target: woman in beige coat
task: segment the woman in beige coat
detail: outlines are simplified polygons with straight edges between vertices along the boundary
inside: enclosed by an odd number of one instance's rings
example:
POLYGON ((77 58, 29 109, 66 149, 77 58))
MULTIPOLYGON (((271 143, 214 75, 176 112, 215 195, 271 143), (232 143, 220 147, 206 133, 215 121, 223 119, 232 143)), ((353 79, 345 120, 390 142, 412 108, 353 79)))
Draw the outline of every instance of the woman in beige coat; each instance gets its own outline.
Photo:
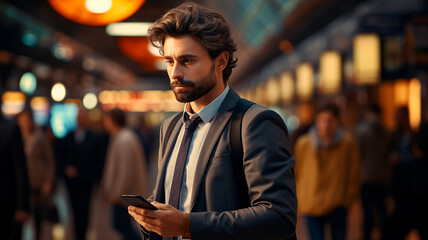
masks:
POLYGON ((139 235, 132 227, 127 209, 127 205, 121 198, 121 194, 127 194, 136 193, 146 197, 149 190, 148 176, 144 151, 141 143, 137 136, 132 130, 125 127, 126 121, 124 112, 118 109, 114 109, 104 115, 104 124, 106 129, 110 135, 110 140, 106 158, 106 164, 104 170, 102 182, 102 193, 107 200, 113 204, 113 224, 116 230, 122 233, 124 239, 140 239, 139 235))

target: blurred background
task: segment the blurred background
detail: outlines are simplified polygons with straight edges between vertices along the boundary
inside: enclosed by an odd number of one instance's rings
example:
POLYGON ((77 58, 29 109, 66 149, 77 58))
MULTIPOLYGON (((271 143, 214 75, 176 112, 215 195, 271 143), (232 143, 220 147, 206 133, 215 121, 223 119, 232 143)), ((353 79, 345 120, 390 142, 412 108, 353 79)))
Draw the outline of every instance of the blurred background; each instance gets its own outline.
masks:
MULTIPOLYGON (((42 218, 40 239, 79 239, 76 227, 77 209, 85 209, 88 221, 81 228, 86 239, 121 239, 111 224, 109 204, 101 195, 102 175, 111 135, 104 122, 105 112, 119 108, 126 115, 126 126, 134 131, 140 141, 148 177, 147 184, 152 189, 156 173, 158 127, 163 120, 182 110, 183 105, 177 102, 170 88, 164 60, 148 41, 147 30, 156 19, 169 9, 183 2, 178 0, 31 0, 0 0, 0 101, 2 114, 7 121, 18 122, 26 149, 25 129, 19 122, 19 115, 27 110, 31 112, 32 129, 39 129, 52 157, 52 163, 42 163, 53 167, 53 175, 44 191, 51 196, 57 219, 42 218), (87 170, 90 176, 77 184, 89 186, 85 197, 88 207, 74 207, 70 179, 81 178, 87 170), (96 143, 82 143, 78 136, 81 129, 96 135, 96 143), (82 151, 82 155, 70 160, 71 152, 82 151), (73 142, 67 140, 71 133, 73 142)), ((428 120, 428 2, 423 0, 202 0, 197 2, 220 12, 230 24, 232 35, 238 46, 238 63, 228 83, 243 97, 274 110, 280 114, 286 123, 294 146, 296 139, 314 123, 316 104, 322 102, 333 102, 341 110, 340 123, 347 132, 354 133, 359 123, 364 119, 367 108, 376 105, 380 110, 380 122, 387 131, 392 133, 399 128, 398 112, 404 109, 409 132, 417 135, 421 122, 428 120)), ((363 239, 363 211, 359 200, 350 208, 347 232, 348 239, 363 239)), ((29 220, 23 221, 22 239, 36 239, 34 207, 30 201, 29 220)), ((298 239, 309 239, 304 223, 299 220, 298 239)), ((421 239, 417 230, 412 229, 405 239, 421 239)), ((389 198, 384 201, 389 212, 394 210, 394 200, 389 198)), ((371 235, 373 239, 380 239, 380 227, 375 227, 371 235)))

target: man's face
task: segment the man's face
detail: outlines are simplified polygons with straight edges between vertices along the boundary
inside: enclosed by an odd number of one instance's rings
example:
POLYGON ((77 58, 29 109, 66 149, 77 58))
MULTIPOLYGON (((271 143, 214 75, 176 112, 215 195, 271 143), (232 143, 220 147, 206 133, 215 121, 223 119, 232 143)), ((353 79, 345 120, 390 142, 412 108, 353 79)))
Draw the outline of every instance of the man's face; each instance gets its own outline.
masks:
POLYGON ((167 70, 170 80, 170 85, 176 97, 179 102, 191 102, 197 100, 212 90, 218 82, 215 73, 215 61, 211 59, 207 51, 200 43, 198 39, 190 36, 184 35, 185 36, 173 37, 166 37, 164 45, 164 57, 167 63, 167 70))
POLYGON ((334 114, 329 111, 321 111, 316 117, 316 126, 318 133, 321 138, 330 138, 334 135, 339 124, 339 122, 337 118, 334 114))

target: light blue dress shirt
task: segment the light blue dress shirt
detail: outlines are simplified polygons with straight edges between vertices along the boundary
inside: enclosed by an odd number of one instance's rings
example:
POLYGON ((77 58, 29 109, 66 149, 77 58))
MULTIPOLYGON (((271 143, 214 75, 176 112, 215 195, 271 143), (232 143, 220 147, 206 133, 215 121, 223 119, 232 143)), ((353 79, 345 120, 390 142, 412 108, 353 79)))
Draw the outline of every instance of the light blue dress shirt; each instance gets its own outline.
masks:
MULTIPOLYGON (((184 108, 183 115, 186 111, 187 113, 191 119, 196 114, 200 116, 203 121, 196 129, 191 142, 183 175, 181 197, 179 205, 179 210, 186 212, 190 212, 191 197, 193 192, 193 185, 196 168, 199 156, 205 139, 211 125, 211 122, 229 91, 229 86, 226 86, 223 92, 214 100, 197 113, 193 114, 187 112, 186 107, 187 103, 184 108)), ((167 203, 169 201, 170 191, 179 149, 185 132, 184 123, 179 133, 179 134, 168 164, 166 174, 164 187, 165 191, 165 197, 167 203)), ((181 120, 184 121, 184 116, 181 120)))

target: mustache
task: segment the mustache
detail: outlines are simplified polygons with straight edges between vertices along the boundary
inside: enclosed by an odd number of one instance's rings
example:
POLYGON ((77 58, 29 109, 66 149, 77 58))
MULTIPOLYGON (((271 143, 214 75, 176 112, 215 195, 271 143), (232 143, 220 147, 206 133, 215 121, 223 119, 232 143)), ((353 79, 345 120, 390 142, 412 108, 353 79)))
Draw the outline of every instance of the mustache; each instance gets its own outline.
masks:
POLYGON ((187 85, 194 86, 194 83, 190 80, 184 79, 182 80, 174 80, 174 81, 170 83, 171 88, 173 88, 180 85, 187 85))

